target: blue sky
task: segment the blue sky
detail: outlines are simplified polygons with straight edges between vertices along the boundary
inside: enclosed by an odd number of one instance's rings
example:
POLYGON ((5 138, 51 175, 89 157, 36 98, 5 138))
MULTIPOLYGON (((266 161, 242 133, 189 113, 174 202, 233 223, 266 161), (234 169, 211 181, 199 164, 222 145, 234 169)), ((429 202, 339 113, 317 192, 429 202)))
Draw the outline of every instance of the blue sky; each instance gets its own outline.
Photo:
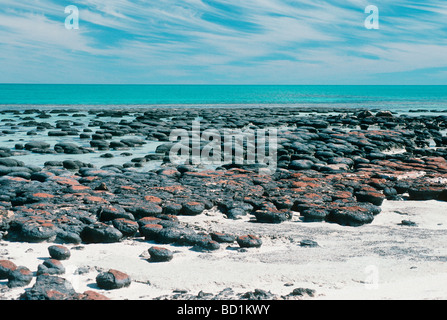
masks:
POLYGON ((399 0, 388 1, 338 0, 329 1, 309 0, 149 0, 0 0, 0 83, 127 83, 162 84, 447 84, 447 0, 431 0, 423 1, 399 0), (367 5, 376 5, 380 11, 380 30, 365 29, 364 22, 368 15, 364 11, 367 5), (63 11, 68 4, 79 7, 79 30, 67 30, 64 25, 67 14, 63 11))

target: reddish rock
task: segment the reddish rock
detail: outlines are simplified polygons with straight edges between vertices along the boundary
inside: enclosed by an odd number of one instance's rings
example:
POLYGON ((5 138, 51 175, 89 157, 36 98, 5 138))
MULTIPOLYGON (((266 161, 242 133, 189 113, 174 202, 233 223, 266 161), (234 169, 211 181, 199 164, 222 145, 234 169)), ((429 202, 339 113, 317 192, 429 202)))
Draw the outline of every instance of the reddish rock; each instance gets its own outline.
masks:
POLYGON ((33 278, 33 274, 28 268, 23 266, 19 266, 16 270, 12 271, 11 272, 8 277, 8 284, 7 284, 9 288, 23 287, 26 286, 31 283, 31 282, 33 278))
POLYGON ((419 185, 421 186, 413 186, 408 189, 408 192, 410 200, 437 200, 443 193, 445 189, 445 187, 441 186, 419 185))
POLYGON ((203 203, 199 202, 192 201, 183 205, 183 207, 181 213, 185 215, 198 215, 202 213, 205 209, 205 205, 203 203))
POLYGON ((173 252, 168 249, 156 246, 152 246, 148 251, 150 255, 150 262, 167 262, 172 260, 173 258, 173 252))
POLYGON ((8 279, 9 274, 13 271, 17 269, 17 267, 12 261, 8 260, 0 260, 0 280, 8 279))
POLYGON ((158 235, 163 228, 161 225, 157 224, 145 224, 139 227, 141 228, 139 229, 141 236, 145 237, 146 240, 155 240, 158 236, 158 235))
POLYGON ((96 278, 96 282, 99 288, 107 290, 112 290, 130 286, 131 282, 131 278, 125 273, 114 269, 110 269, 109 271, 98 274, 96 278))
POLYGON ((110 300, 110 298, 109 298, 104 295, 97 292, 90 290, 88 290, 79 296, 79 300, 99 301, 103 301, 110 300))
POLYGON ((119 218, 112 221, 113 225, 113 226, 120 231, 123 235, 127 237, 135 235, 138 231, 139 229, 139 225, 137 222, 127 219, 123 218, 119 218))
POLYGON ((243 248, 257 248, 261 247, 262 243, 262 240, 258 237, 250 234, 248 235, 239 236, 236 240, 240 247, 243 248))
POLYGON ((58 260, 67 260, 69 259, 71 255, 70 251, 67 247, 60 245, 53 245, 47 248, 51 258, 58 260))

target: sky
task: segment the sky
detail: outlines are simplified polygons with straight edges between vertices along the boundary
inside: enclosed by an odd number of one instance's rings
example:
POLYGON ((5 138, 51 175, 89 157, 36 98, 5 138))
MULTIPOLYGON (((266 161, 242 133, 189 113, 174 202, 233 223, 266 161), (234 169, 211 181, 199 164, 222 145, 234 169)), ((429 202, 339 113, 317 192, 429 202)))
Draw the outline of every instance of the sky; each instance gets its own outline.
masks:
POLYGON ((344 85, 447 84, 447 0, 412 1, 408 0, 383 1, 345 0, 322 1, 318 0, 101 0, 0 0, 0 83, 62 83, 145 84, 251 84, 344 85), (69 15, 64 9, 71 4, 79 9, 79 29, 66 29, 65 20, 69 15), (364 11, 368 5, 375 5, 379 11, 379 29, 367 29, 364 21, 371 14, 364 11))

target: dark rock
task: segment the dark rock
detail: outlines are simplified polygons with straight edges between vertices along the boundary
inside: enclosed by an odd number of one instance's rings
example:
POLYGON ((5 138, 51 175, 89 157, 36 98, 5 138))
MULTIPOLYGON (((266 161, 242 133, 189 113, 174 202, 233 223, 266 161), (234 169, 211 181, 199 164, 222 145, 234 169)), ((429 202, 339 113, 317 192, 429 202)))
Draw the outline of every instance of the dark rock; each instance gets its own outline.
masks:
POLYGON ((17 267, 12 261, 8 260, 0 260, 0 280, 8 279, 10 273, 17 269, 17 267))
POLYGON ((355 227, 370 223, 374 220, 373 214, 366 209, 362 207, 354 205, 352 206, 342 207, 331 210, 327 218, 327 221, 337 223, 341 225, 350 226, 355 226, 355 227))
POLYGON ((381 206, 386 197, 385 195, 379 192, 373 191, 360 191, 355 193, 355 195, 357 199, 357 201, 362 202, 368 202, 373 204, 377 206, 381 206))
POLYGON ((167 203, 163 208, 163 212, 164 214, 175 215, 179 215, 183 207, 181 204, 173 203, 167 203))
POLYGON ((232 219, 234 220, 241 219, 242 217, 247 215, 247 211, 241 208, 230 208, 226 213, 228 219, 232 219))
POLYGON ((51 258, 58 260, 67 260, 69 259, 71 255, 70 251, 67 247, 60 245, 54 245, 49 247, 48 246, 48 250, 51 258))
POLYGON ((34 149, 46 149, 50 148, 50 144, 46 143, 47 142, 37 141, 33 141, 25 144, 25 149, 30 151, 34 149))
POLYGON ((198 215, 202 213, 205 209, 205 205, 203 203, 194 201, 192 201, 185 204, 184 204, 182 209, 181 214, 186 215, 198 215))
POLYGON ((215 232, 210 234, 211 238, 215 241, 219 243, 232 243, 236 241, 236 236, 231 234, 225 233, 215 232))
POLYGON ((317 247, 319 246, 317 242, 312 240, 306 240, 308 239, 300 241, 300 246, 305 247, 317 247))
POLYGON ((254 212, 254 214, 258 222, 265 223, 274 223, 278 224, 288 220, 287 216, 284 212, 272 210, 258 210, 254 212))
POLYGON ((148 251, 150 255, 150 262, 167 262, 172 260, 173 258, 173 252, 168 249, 160 247, 154 246, 155 247, 151 247, 148 251))
POLYGON ((242 300, 243 299, 250 300, 273 300, 274 296, 271 292, 268 292, 264 290, 259 289, 255 289, 255 291, 251 292, 247 292, 241 295, 242 300))
POLYGON ((316 292, 314 289, 304 288, 297 288, 293 290, 289 295, 294 296, 306 296, 314 297, 316 292))
POLYGON ((252 235, 244 235, 243 236, 239 236, 236 240, 238 244, 241 248, 253 248, 251 247, 257 248, 261 247, 262 243, 262 241, 259 237, 252 235))
POLYGON ((107 290, 112 290, 130 286, 131 282, 131 278, 126 274, 118 270, 110 269, 109 271, 98 274, 96 278, 96 282, 99 288, 107 290))
POLYGON ((80 235, 83 242, 88 243, 111 243, 118 242, 122 239, 123 235, 120 231, 113 227, 112 227, 99 223, 98 224, 86 226, 82 231, 80 235))
POLYGON ((181 238, 183 237, 184 233, 182 230, 175 228, 162 228, 158 233, 156 239, 157 242, 163 244, 170 244, 180 242, 181 238))
POLYGON ((113 226, 118 230, 125 236, 128 237, 133 236, 138 232, 139 228, 139 224, 135 221, 123 218, 120 218, 113 220, 113 226))
POLYGON ((294 160, 290 163, 289 168, 289 169, 294 170, 310 170, 312 167, 314 163, 312 161, 308 160, 294 160))
POLYGON ((148 202, 143 205, 140 205, 136 206, 133 210, 136 217, 139 218, 145 217, 156 216, 163 213, 163 211, 162 207, 154 203, 148 202))
POLYGON ((20 296, 20 300, 77 300, 79 296, 74 289, 70 282, 65 279, 56 276, 48 275, 39 275, 36 279, 36 281, 32 288, 26 289, 24 293, 20 296))
POLYGON ((19 266, 19 267, 10 273, 8 277, 8 284, 7 284, 9 288, 13 288, 22 287, 26 286, 30 284, 33 278, 33 274, 28 268, 23 266, 19 266))
POLYGON ((126 212, 122 207, 118 206, 102 206, 98 211, 97 215, 100 221, 111 221, 116 219, 123 218, 129 220, 135 220, 134 216, 130 213, 126 212))
POLYGON ((329 214, 328 210, 324 208, 310 208, 306 209, 301 212, 301 216, 303 216, 303 220, 306 222, 319 222, 324 221, 329 214))
POLYGON ((39 223, 30 221, 30 222, 23 224, 21 230, 21 237, 23 241, 30 242, 37 242, 50 241, 56 237, 57 231, 55 226, 51 223, 39 223))
POLYGON ((414 222, 409 220, 402 220, 400 224, 400 225, 404 226, 408 226, 413 227, 417 226, 417 223, 414 222))
POLYGON ((47 274, 52 275, 60 275, 65 273, 65 268, 59 260, 53 259, 48 259, 38 266, 37 275, 47 274))
POLYGON ((164 227, 158 224, 153 224, 149 223, 140 226, 139 231, 141 235, 141 236, 145 237, 145 239, 149 241, 158 239, 158 235, 163 228, 164 227))
POLYGON ((413 186, 408 189, 409 199, 412 200, 436 200, 442 195, 445 188, 446 187, 439 186, 435 186, 425 185, 423 186, 413 186))
POLYGON ((192 249, 196 251, 204 252, 205 251, 214 251, 220 249, 220 246, 218 242, 213 240, 204 238, 205 239, 200 239, 200 240, 196 242, 192 249))

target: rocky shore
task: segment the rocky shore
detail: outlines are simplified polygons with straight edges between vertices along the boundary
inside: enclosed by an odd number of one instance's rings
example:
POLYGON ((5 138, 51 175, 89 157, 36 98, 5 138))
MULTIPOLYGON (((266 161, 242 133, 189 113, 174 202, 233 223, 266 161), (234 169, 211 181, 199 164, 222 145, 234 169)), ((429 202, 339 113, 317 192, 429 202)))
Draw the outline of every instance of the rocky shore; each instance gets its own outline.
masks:
MULTIPOLYGON (((172 264, 183 249, 211 258, 222 253, 237 255, 247 251, 274 248, 274 241, 268 236, 275 228, 284 232, 297 224, 309 226, 319 232, 335 227, 341 232, 368 227, 382 214, 382 203, 389 201, 435 201, 443 204, 447 199, 447 116, 440 114, 394 114, 390 111, 343 109, 286 108, 216 109, 81 110, 65 109, 48 111, 36 110, 1 110, 0 181, 0 243, 6 250, 0 252, 0 298, 11 299, 108 299, 107 290, 122 290, 133 285, 133 277, 125 270, 116 270, 113 265, 102 267, 89 265, 88 272, 96 272, 97 276, 90 280, 94 289, 77 292, 65 277, 64 260, 71 261, 74 250, 92 245, 123 245, 129 242, 147 246, 143 259, 152 264, 172 264), (226 128, 250 130, 277 129, 278 138, 276 170, 273 174, 263 174, 264 164, 226 164, 213 168, 189 163, 174 165, 167 156, 173 144, 168 135, 175 129, 189 129, 193 121, 201 121, 201 130, 212 129, 222 131, 226 128), (47 258, 37 266, 25 266, 12 258, 18 253, 10 251, 7 246, 16 244, 42 245, 48 248, 47 258), (193 223, 213 213, 226 221, 204 224, 193 223), (43 167, 32 160, 34 156, 46 156, 43 167), (104 163, 100 167, 88 161, 90 156, 104 163), (154 150, 144 149, 149 145, 154 146, 154 150), (112 164, 107 164, 108 159, 114 159, 112 164)), ((223 287, 212 293, 171 292, 153 294, 150 299, 297 299, 314 297, 318 292, 311 288, 293 287, 285 294, 276 294, 262 288, 248 288, 244 293, 223 287)), ((301 239, 294 246, 311 249, 320 244, 309 239, 301 239)), ((400 223, 410 228, 417 223, 404 217, 400 223)), ((235 147, 247 151, 249 142, 235 147)), ((202 141, 199 145, 201 150, 207 145, 202 141)))

